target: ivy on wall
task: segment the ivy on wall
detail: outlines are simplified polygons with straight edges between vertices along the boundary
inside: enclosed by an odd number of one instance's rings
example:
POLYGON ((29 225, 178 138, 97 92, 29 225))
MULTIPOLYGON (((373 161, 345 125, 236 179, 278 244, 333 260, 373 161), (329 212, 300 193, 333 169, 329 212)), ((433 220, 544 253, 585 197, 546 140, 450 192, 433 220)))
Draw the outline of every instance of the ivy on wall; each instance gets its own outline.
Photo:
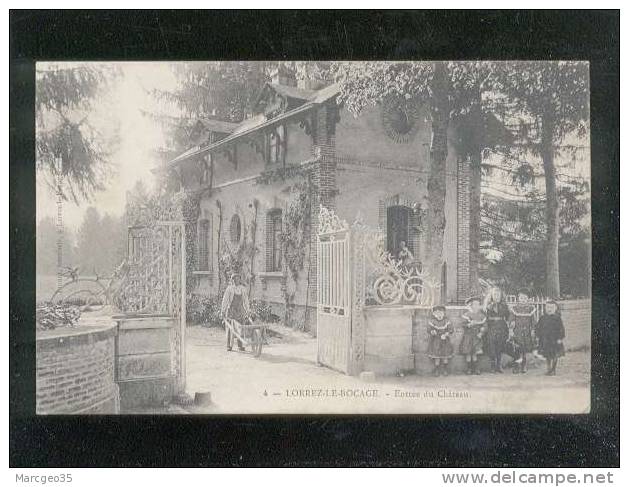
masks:
POLYGON ((255 276, 253 271, 254 267, 253 263, 256 255, 259 250, 256 245, 257 221, 257 212, 259 203, 255 198, 249 206, 253 211, 253 218, 249 219, 245 218, 243 212, 238 209, 235 214, 239 216, 241 224, 240 235, 239 239, 235 242, 233 242, 230 235, 221 235, 219 232, 219 273, 220 277, 219 294, 221 294, 229 283, 231 275, 235 273, 241 276, 245 284, 248 283, 250 294, 252 289, 255 276))
POLYGON ((299 289, 299 277, 305 266, 306 253, 310 254, 310 227, 313 196, 316 192, 316 187, 313 181, 311 165, 302 166, 288 166, 267 171, 261 174, 257 181, 258 184, 269 184, 285 183, 289 180, 298 180, 286 186, 281 192, 289 194, 290 201, 282 216, 282 230, 280 234, 280 247, 282 255, 282 265, 283 279, 282 292, 285 306, 283 320, 284 325, 299 329, 305 329, 305 320, 297 321, 295 314, 295 297, 299 289))

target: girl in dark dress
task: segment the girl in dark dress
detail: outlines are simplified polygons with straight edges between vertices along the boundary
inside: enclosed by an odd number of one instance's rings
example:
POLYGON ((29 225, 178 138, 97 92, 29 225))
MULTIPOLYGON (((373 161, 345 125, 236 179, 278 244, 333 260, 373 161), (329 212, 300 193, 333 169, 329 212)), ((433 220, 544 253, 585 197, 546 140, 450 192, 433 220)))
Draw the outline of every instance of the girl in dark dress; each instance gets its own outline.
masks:
POLYGON ((511 312, 510 335, 516 343, 519 348, 522 356, 515 361, 514 374, 527 372, 527 354, 532 352, 534 347, 534 322, 535 306, 529 302, 529 292, 522 288, 518 293, 517 303, 511 307, 511 312))
POLYGON ((496 286, 490 289, 485 301, 484 307, 487 318, 487 331, 485 335, 485 351, 490 359, 492 372, 502 373, 502 355, 505 350, 505 345, 509 337, 509 332, 507 322, 509 319, 510 311, 504 300, 502 290, 496 286))
POLYGON ((439 305, 432 308, 432 315, 428 321, 428 329, 429 339, 427 353, 428 357, 434 361, 435 368, 433 374, 438 377, 441 373, 445 376, 449 375, 448 364, 454 353, 454 350, 450 338, 454 333, 454 329, 451 323, 446 316, 446 307, 439 305))
POLYGON ((469 310, 462 315, 463 323, 463 336, 459 346, 459 354, 464 355, 467 365, 467 375, 473 374, 480 375, 480 371, 477 366, 478 356, 483 353, 483 336, 486 330, 486 316, 481 307, 481 301, 480 297, 473 297, 466 300, 469 310))
POLYGON ((548 301, 545 305, 544 313, 537 324, 537 336, 539 340, 539 353, 546 358, 547 364, 547 371, 546 375, 555 375, 558 358, 564 355, 563 339, 565 338, 565 330, 556 301, 548 301))

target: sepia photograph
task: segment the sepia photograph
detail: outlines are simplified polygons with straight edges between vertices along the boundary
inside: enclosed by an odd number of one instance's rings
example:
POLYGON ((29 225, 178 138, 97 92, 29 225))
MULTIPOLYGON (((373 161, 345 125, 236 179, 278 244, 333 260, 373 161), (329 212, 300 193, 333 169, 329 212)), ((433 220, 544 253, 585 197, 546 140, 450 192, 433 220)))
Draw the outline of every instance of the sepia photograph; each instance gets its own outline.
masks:
POLYGON ((36 203, 36 414, 41 415, 146 414, 150 415, 295 414, 586 414, 590 412, 591 336, 598 323, 591 316, 590 64, 583 60, 539 61, 243 61, 219 61, 37 62, 35 67, 36 203))

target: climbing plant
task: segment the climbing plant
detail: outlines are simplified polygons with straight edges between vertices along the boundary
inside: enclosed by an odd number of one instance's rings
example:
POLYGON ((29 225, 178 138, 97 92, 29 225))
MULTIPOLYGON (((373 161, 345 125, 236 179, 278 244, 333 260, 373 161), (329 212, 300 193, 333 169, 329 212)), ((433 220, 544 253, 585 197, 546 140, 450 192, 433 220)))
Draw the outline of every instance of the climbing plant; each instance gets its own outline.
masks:
MULTIPOLYGON (((234 273, 239 274, 245 283, 251 283, 250 290, 252 289, 252 282, 254 278, 253 269, 253 262, 258 249, 256 245, 257 219, 257 211, 258 203, 256 199, 250 205, 254 210, 254 215, 250 222, 245 218, 241 218, 243 227, 241 233, 241 237, 237 243, 231 242, 224 236, 220 235, 219 271, 221 283, 224 289, 229 282, 230 276, 234 273)), ((218 289, 221 294, 223 289, 218 289)), ((239 210, 239 216, 243 216, 239 210)))
POLYGON ((258 184, 265 184, 288 183, 283 192, 289 195, 290 202, 283 213, 282 224, 282 230, 279 236, 280 240, 280 249, 282 256, 282 264, 283 280, 282 291, 285 307, 283 321, 285 325, 302 330, 305 325, 304 321, 297 321, 295 315, 295 297, 299 288, 299 281, 300 273, 304 270, 307 252, 310 248, 310 219, 313 199, 316 189, 312 176, 312 169, 310 165, 302 166, 287 166, 263 172, 258 178, 258 184))

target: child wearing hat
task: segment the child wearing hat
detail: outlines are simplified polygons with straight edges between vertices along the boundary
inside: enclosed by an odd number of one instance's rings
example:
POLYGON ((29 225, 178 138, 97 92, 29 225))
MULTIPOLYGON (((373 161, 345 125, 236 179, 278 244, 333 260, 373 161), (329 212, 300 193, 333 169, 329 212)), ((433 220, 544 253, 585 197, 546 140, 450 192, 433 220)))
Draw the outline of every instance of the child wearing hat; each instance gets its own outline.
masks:
POLYGON ((463 336, 459 346, 459 354, 464 355, 467 365, 467 369, 466 373, 469 375, 473 374, 480 375, 480 371, 478 368, 478 356, 483 353, 483 338, 486 328, 486 316, 481 307, 481 297, 475 296, 468 299, 466 302, 468 309, 462 316, 463 322, 463 336))
POLYGON ((450 338, 454 332, 453 324, 447 319, 445 306, 437 305, 432 308, 432 312, 428 322, 427 330, 429 335, 429 339, 427 353, 428 357, 434 361, 434 368, 433 375, 438 377, 441 373, 445 376, 449 375, 448 364, 454 354, 454 350, 450 338))
POLYGON ((547 371, 546 375, 555 375, 558 358, 564 355, 563 339, 565 338, 565 330, 558 307, 557 303, 551 300, 546 303, 544 309, 544 313, 538 321, 536 334, 539 340, 539 353, 546 358, 547 364, 547 371))
POLYGON ((525 289, 520 289, 517 294, 517 303, 511 307, 510 329, 509 333, 520 349, 521 355, 515 362, 515 366, 513 370, 514 374, 527 372, 527 354, 532 352, 534 348, 533 333, 534 335, 534 322, 535 306, 529 302, 529 292, 525 289))

